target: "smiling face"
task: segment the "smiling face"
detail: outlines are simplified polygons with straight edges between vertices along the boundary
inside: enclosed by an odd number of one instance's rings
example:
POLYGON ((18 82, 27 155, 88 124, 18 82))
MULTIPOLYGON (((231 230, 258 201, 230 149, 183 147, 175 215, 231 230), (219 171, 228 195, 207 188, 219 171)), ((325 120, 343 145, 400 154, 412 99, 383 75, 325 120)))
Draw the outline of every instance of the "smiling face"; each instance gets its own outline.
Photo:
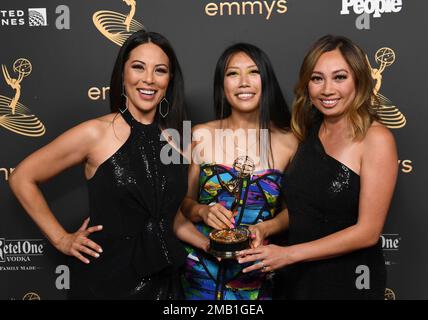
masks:
POLYGON ((168 57, 160 47, 152 43, 145 43, 136 47, 130 52, 129 57, 124 66, 124 86, 126 94, 128 98, 128 107, 131 112, 155 113, 158 105, 166 93, 170 79, 169 61, 168 57))
POLYGON ((246 54, 242 52, 239 52, 232 55, 226 67, 224 81, 224 92, 227 100, 233 109, 242 112, 253 112, 259 108, 262 86, 260 74, 257 66, 251 58, 246 54))
POLYGON ((356 89, 354 75, 350 67, 338 49, 323 53, 318 60, 315 66, 308 84, 308 92, 314 106, 326 117, 339 117, 345 114, 356 96, 356 89))

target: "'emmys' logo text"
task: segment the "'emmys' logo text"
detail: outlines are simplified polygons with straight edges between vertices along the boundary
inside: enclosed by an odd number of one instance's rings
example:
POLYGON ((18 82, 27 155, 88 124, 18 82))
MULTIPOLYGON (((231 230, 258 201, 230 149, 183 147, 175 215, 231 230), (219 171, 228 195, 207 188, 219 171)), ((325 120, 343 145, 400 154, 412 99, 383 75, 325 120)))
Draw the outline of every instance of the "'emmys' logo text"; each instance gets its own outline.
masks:
POLYGON ((370 18, 371 14, 374 18, 379 18, 382 14, 387 13, 397 13, 401 11, 402 7, 402 0, 342 0, 342 8, 340 12, 341 15, 350 15, 350 7, 355 14, 359 15, 356 20, 355 24, 357 29, 370 29, 370 18))
POLYGON ((399 235, 400 234, 382 234, 381 237, 382 244, 382 248, 383 250, 392 251, 398 251, 400 246, 401 238, 399 235))
POLYGON ((286 13, 288 9, 286 0, 272 1, 263 1, 245 1, 221 2, 219 3, 211 2, 205 5, 205 14, 210 17, 219 16, 228 16, 253 15, 264 15, 266 20, 269 20, 274 12, 281 14, 286 13))
POLYGON ((27 239, 13 240, 7 240, 3 238, 0 238, 0 262, 26 262, 30 261, 30 256, 39 256, 43 255, 44 251, 44 245, 43 240, 31 240, 27 239))
POLYGON ((398 160, 399 166, 399 170, 404 173, 411 173, 413 171, 413 167, 412 160, 411 160, 405 159, 407 160, 398 160))
POLYGON ((89 99, 95 101, 100 100, 104 101, 106 100, 110 90, 110 87, 108 86, 105 86, 101 87, 90 87, 88 90, 87 94, 89 99))
POLYGON ((11 175, 15 168, 0 168, 0 171, 3 175, 4 180, 7 181, 9 180, 9 176, 11 175))

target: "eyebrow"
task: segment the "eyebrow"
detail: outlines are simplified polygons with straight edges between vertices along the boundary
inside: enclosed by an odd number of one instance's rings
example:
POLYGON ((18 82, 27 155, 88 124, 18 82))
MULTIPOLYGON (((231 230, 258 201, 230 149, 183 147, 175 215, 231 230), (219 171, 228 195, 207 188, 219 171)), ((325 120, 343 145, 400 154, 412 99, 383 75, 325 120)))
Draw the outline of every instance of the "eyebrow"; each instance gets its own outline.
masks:
MULTIPOLYGON (((239 67, 233 66, 228 66, 227 69, 241 69, 239 67)), ((248 66, 247 69, 255 67, 257 67, 257 65, 253 64, 255 65, 248 66)))
MULTIPOLYGON (((345 69, 339 69, 332 72, 334 74, 341 72, 344 72, 349 73, 349 71, 345 69)), ((319 71, 315 71, 315 69, 312 73, 320 74, 323 75, 324 73, 319 71)))
MULTIPOLYGON (((134 60, 132 61, 131 62, 131 63, 138 62, 144 64, 142 65, 146 65, 146 63, 140 60, 134 60)), ((155 65, 156 67, 161 66, 165 66, 163 67, 169 68, 169 67, 168 65, 161 63, 163 64, 159 64, 155 65)))

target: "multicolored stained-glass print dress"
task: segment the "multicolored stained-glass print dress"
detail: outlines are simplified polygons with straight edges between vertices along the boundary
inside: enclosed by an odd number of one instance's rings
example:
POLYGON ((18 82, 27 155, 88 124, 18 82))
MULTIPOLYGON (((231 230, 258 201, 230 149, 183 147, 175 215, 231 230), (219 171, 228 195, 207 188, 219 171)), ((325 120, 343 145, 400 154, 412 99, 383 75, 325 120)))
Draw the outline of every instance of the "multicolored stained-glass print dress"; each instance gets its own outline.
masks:
MULTIPOLYGON (((183 276, 183 285, 186 299, 191 300, 248 300, 271 299, 270 281, 266 281, 266 274, 259 271, 255 271, 245 274, 240 271, 248 265, 241 265, 234 259, 225 259, 220 262, 212 256, 200 250, 188 246, 186 249, 188 253, 183 276)), ((248 226, 273 218, 278 211, 280 190, 282 179, 282 173, 274 168, 260 171, 255 171, 251 177, 242 180, 239 204, 236 208, 235 226, 248 226)), ((203 164, 200 168, 198 202, 204 204, 219 203, 230 210, 235 199, 234 195, 229 192, 224 185, 237 177, 237 172, 229 166, 218 164, 203 164)), ((196 226, 203 234, 208 235, 212 228, 199 222, 196 226)))

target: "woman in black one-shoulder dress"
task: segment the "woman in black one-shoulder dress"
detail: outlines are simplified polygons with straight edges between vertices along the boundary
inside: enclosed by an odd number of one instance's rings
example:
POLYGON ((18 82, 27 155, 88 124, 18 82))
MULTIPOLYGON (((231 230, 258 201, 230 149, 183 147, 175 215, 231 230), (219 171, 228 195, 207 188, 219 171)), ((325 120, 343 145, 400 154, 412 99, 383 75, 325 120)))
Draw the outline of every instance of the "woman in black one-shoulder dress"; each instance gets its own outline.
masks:
POLYGON ((306 56, 300 71, 300 78, 296 88, 292 123, 293 131, 301 142, 293 160, 285 172, 283 186, 289 216, 288 229, 288 242, 286 247, 271 245, 243 252, 240 262, 257 261, 245 271, 262 268, 266 273, 275 270, 275 299, 383 299, 386 280, 385 264, 380 241, 380 237, 387 214, 396 180, 398 163, 394 139, 389 130, 377 121, 374 93, 370 70, 363 51, 348 39, 343 37, 326 36, 318 40, 306 56))

